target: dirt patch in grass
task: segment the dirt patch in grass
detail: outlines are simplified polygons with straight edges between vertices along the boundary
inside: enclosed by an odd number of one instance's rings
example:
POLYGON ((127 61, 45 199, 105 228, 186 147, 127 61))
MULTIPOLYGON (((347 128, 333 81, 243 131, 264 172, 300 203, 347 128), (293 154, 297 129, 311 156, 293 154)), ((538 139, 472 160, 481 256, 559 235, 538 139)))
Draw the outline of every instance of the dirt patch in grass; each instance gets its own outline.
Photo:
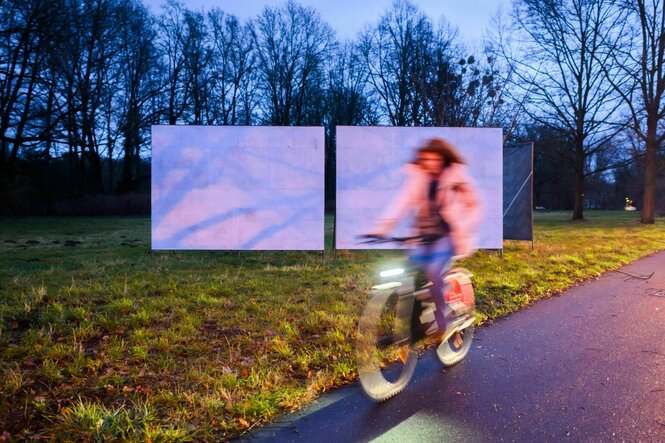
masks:
POLYGON ((235 327, 223 327, 215 320, 208 319, 204 323, 199 329, 201 333, 208 337, 213 338, 232 338, 236 336, 241 335, 245 333, 241 328, 235 327))

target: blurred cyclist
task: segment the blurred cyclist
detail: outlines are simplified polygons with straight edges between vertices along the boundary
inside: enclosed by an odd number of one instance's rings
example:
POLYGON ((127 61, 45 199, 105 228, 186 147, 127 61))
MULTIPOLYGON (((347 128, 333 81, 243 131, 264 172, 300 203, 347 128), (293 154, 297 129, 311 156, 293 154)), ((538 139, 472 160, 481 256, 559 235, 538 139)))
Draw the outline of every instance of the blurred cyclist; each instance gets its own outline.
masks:
POLYGON ((433 284, 430 288, 431 296, 436 306, 435 317, 438 328, 436 335, 439 339, 444 333, 448 322, 444 297, 443 272, 448 270, 453 260, 469 256, 475 251, 476 232, 480 219, 481 212, 476 189, 467 173, 465 162, 455 147, 450 143, 439 138, 434 138, 418 149, 416 159, 407 166, 408 178, 402 189, 380 219, 371 235, 385 237, 408 215, 415 214, 414 235, 421 239, 409 255, 410 260, 414 266, 424 271, 433 284))

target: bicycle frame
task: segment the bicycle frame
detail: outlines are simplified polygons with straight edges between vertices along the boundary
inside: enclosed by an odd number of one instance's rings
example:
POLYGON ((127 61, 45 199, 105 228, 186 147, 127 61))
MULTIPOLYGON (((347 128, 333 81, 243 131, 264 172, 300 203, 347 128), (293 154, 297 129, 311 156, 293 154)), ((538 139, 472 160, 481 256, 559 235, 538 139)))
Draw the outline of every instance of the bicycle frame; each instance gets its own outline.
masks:
MULTIPOLYGON (((388 280, 372 287, 371 297, 375 297, 378 291, 390 291, 398 298, 398 302, 396 314, 399 319, 404 322, 409 322, 408 326, 410 331, 409 337, 412 345, 413 344, 425 337, 425 331, 420 328, 432 324, 435 320, 434 310, 436 309, 433 301, 431 301, 431 294, 429 288, 430 282, 422 286, 420 289, 416 290, 415 285, 416 278, 421 271, 411 269, 398 273, 389 273, 387 277, 383 277, 384 280, 388 280)), ((404 340, 404 338, 398 338, 394 344, 404 340)))
MULTIPOLYGON (((364 391, 374 400, 381 401, 396 395, 405 388, 413 374, 418 357, 416 343, 438 330, 435 314, 436 305, 431 298, 430 283, 421 286, 416 279, 419 271, 410 266, 406 268, 387 270, 380 274, 383 278, 380 284, 374 286, 358 323, 358 337, 356 343, 356 350, 359 378, 364 391), (395 362, 395 351, 398 357, 395 362)), ((444 273, 446 310, 445 315, 452 314, 451 322, 447 325, 436 351, 439 360, 446 366, 450 366, 462 360, 469 350, 473 339, 475 318, 473 314, 475 304, 470 272, 461 268, 453 268, 444 273)), ((404 242, 405 239, 378 239, 374 237, 370 242, 404 242)))

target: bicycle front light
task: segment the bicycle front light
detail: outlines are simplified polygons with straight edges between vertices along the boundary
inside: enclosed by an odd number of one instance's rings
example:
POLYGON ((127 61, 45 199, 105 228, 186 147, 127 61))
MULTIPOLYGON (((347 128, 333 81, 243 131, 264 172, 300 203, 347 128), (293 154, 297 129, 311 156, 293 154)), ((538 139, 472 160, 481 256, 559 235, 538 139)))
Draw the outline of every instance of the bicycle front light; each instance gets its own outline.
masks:
POLYGON ((405 270, 402 268, 394 268, 396 269, 391 269, 383 271, 380 272, 380 277, 385 278, 392 277, 404 274, 405 270))

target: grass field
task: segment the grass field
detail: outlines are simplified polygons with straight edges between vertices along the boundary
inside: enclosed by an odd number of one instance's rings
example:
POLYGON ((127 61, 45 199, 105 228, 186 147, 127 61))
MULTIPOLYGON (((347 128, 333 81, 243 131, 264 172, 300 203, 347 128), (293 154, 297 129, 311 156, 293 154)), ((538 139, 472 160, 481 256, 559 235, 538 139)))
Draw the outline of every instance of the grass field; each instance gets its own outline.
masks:
MULTIPOLYGON (((151 252, 149 218, 17 218, 0 220, 0 441, 57 439, 83 441, 210 441, 231 438, 282 413, 300 408, 325 391, 356 379, 352 350, 357 318, 379 266, 400 259, 398 252, 339 252, 337 259, 312 252, 151 252)), ((475 274, 479 323, 484 323, 640 257, 665 248, 665 219, 659 218, 654 226, 639 225, 637 213, 588 211, 588 221, 571 222, 569 213, 538 213, 536 217, 536 249, 528 242, 505 242, 503 258, 496 252, 484 251, 461 263, 475 274)))

